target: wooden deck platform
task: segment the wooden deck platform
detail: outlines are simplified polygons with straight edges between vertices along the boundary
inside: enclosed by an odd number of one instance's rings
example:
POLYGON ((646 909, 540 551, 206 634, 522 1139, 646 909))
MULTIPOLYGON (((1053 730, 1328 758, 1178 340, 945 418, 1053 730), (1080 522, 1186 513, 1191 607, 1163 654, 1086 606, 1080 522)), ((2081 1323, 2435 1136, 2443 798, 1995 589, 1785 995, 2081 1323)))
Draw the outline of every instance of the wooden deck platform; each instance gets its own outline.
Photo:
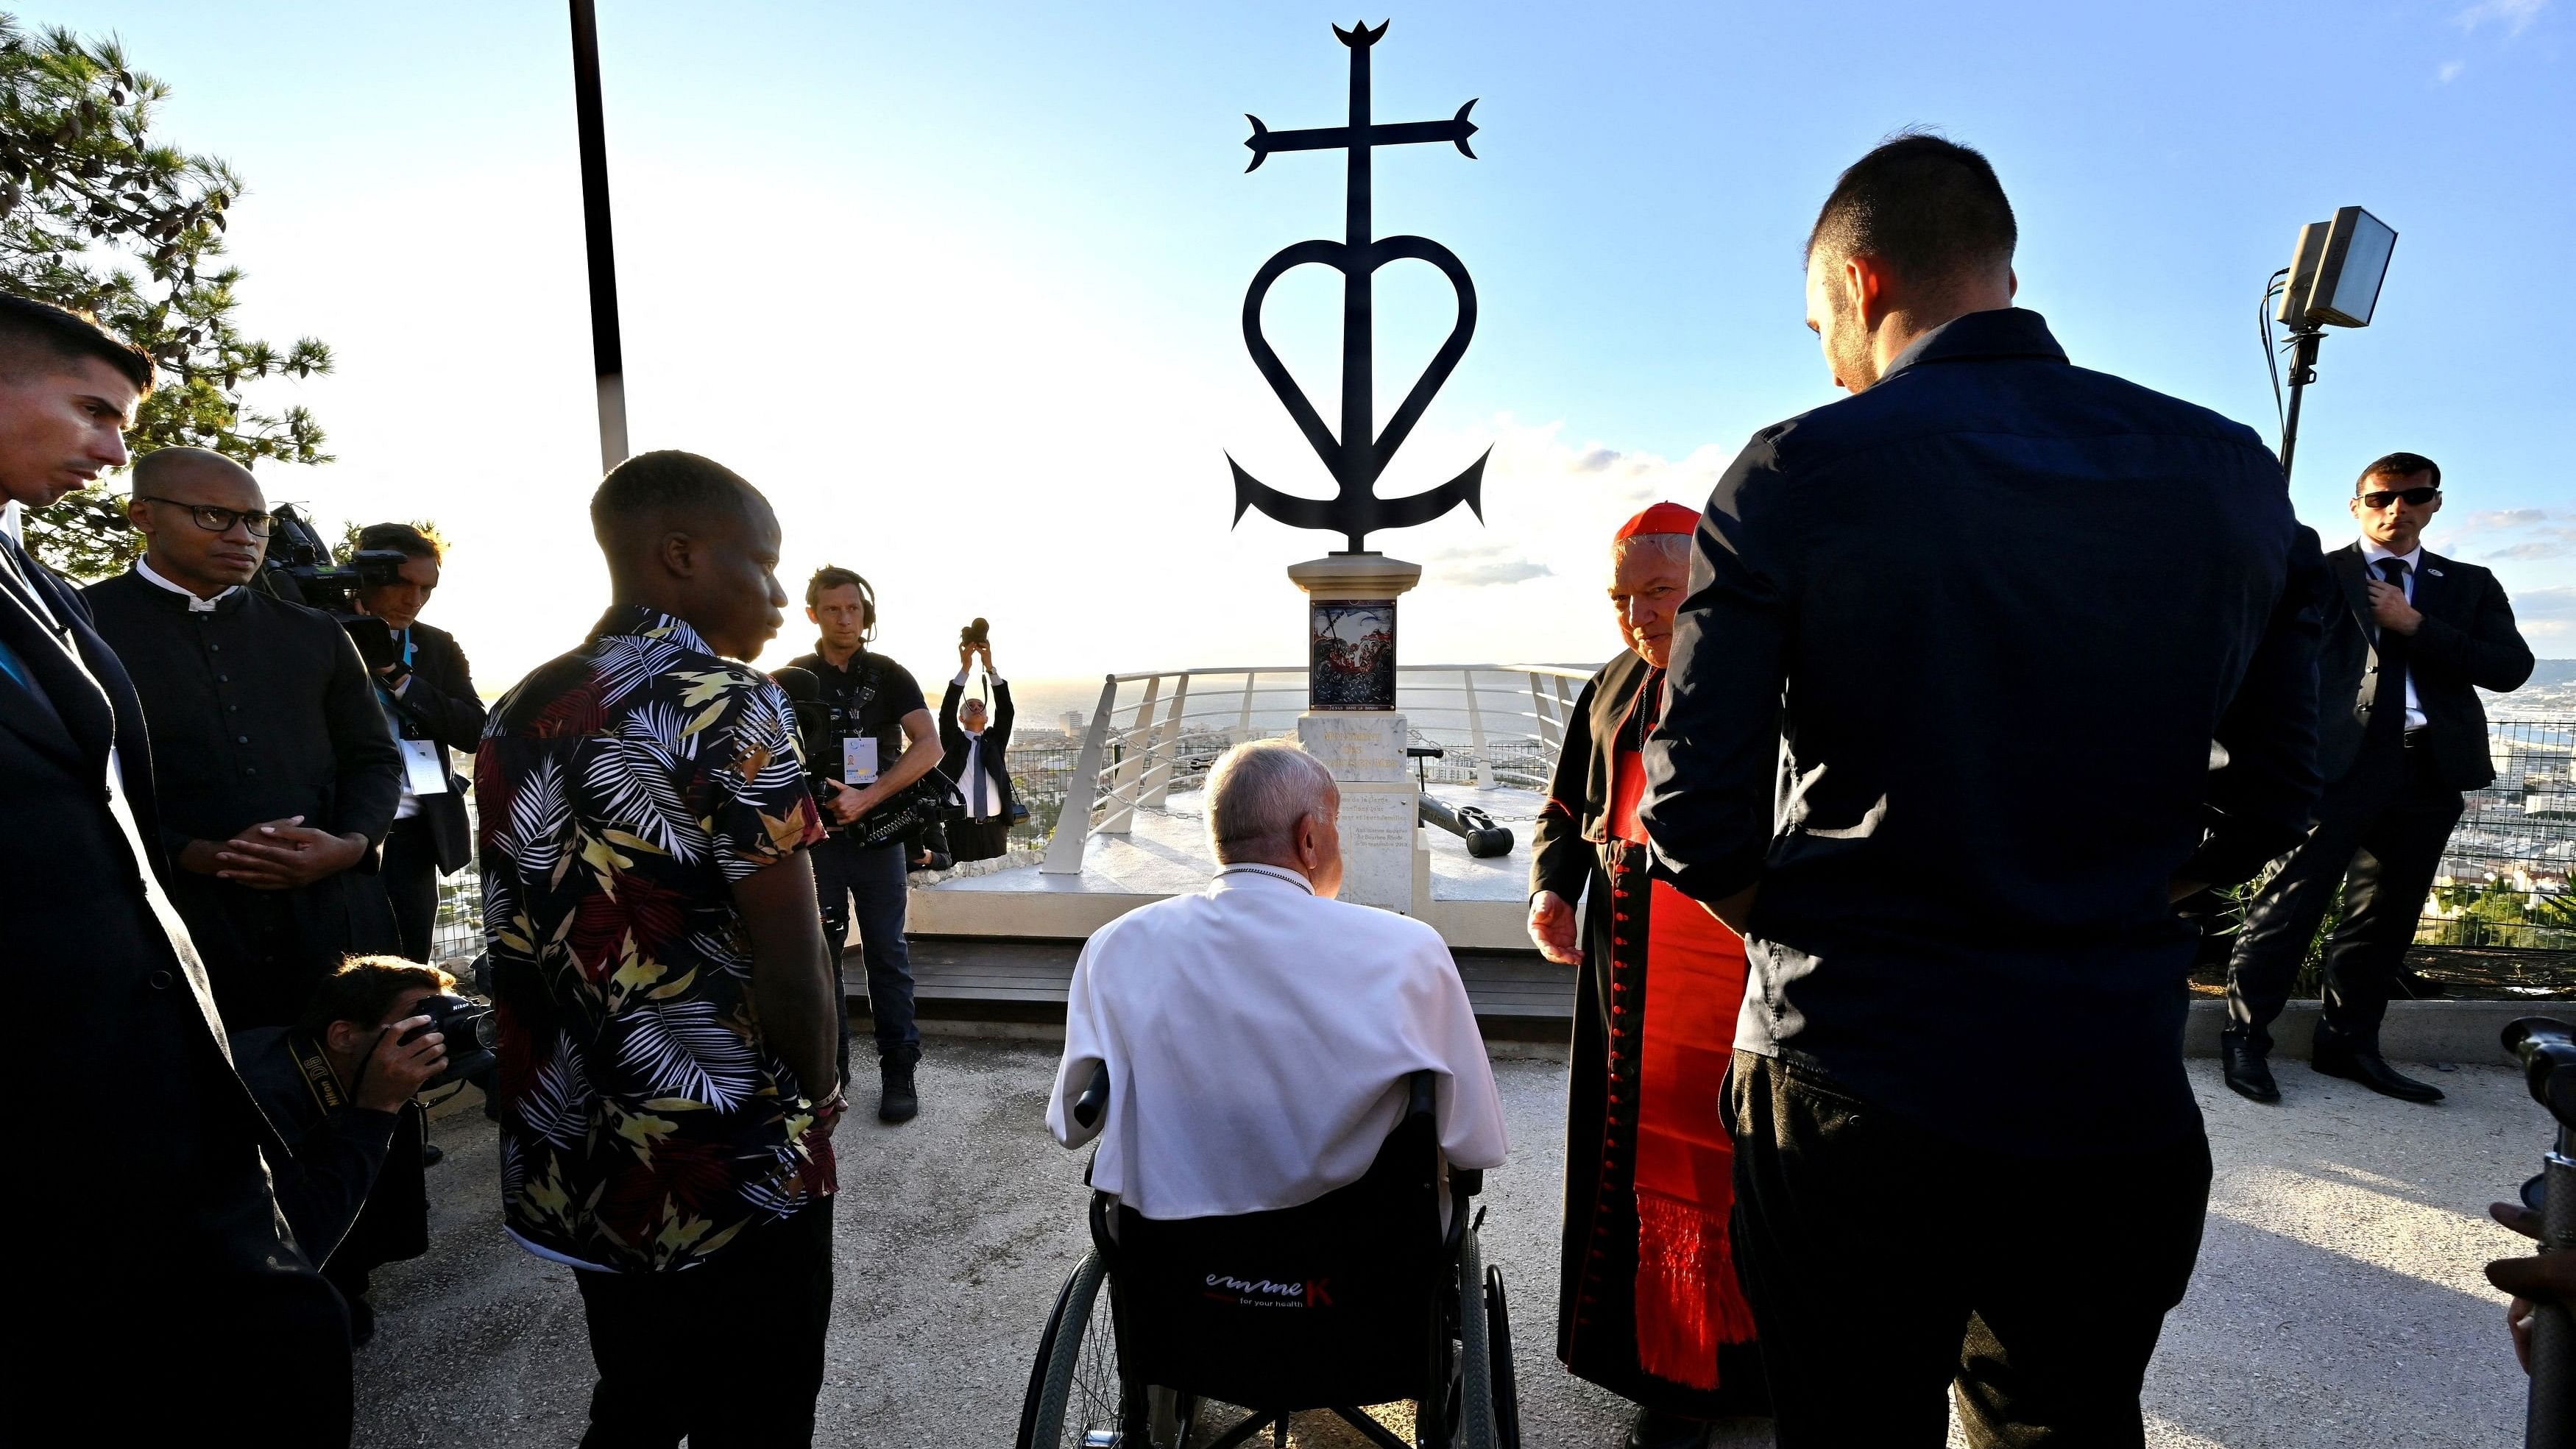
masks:
MULTIPOLYGON (((919 1015, 932 1018, 1060 1023, 1079 943, 968 937, 914 936, 908 941, 919 1015)), ((1488 1035, 1532 1039, 1562 1035, 1572 1017, 1575 991, 1574 969, 1551 964, 1532 952, 1461 951, 1454 953, 1472 1004, 1488 1035)), ((864 1014, 865 971, 855 948, 846 953, 844 971, 854 1014, 864 1014)))

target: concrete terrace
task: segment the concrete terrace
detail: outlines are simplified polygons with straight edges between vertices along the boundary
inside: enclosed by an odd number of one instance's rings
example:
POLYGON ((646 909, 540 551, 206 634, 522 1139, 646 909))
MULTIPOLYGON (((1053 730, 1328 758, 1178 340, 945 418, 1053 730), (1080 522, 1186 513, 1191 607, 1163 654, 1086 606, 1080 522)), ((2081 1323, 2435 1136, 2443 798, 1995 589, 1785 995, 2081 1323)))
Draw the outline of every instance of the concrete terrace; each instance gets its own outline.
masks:
MULTIPOLYGON (((2340 1449, 2356 1445, 2505 1447, 2520 1444, 2523 1386, 2480 1264, 2522 1245, 2484 1219, 2482 1208, 2535 1169, 2548 1135, 2543 1115, 2508 1069, 2476 1063, 2434 1074, 2451 1099, 2431 1109, 2393 1102, 2284 1062, 2285 1107, 2259 1108, 2227 1093, 2207 1060, 2190 1065, 2212 1136, 2218 1174, 2197 1274, 2187 1300, 2170 1319, 2146 1389, 2150 1443, 2182 1449, 2340 1449)), ((860 1446, 1008 1444, 1037 1337, 1061 1280, 1085 1246, 1080 1158, 1053 1147, 1040 1121, 1056 1051, 1046 1043, 936 1038, 922 1068, 924 1115, 900 1129, 856 1119, 843 1128, 834 1321, 817 1444, 860 1446)), ((431 1171, 433 1246, 427 1257, 378 1272, 381 1334, 358 1358, 359 1445, 563 1446, 580 1437, 590 1373, 580 1303, 569 1272, 517 1250, 499 1233, 492 1128, 468 1110, 435 1124, 448 1161, 431 1171)), ((1487 1252, 1510 1283, 1526 1442, 1533 1449, 1608 1449, 1625 1432, 1621 1406, 1559 1370, 1551 1357, 1563 1061, 1520 1056, 1496 1061, 1513 1135, 1513 1164, 1489 1176, 1487 1252)), ((1339 1446, 1355 1439, 1319 1433, 1292 1443, 1339 1446)), ((1764 1445, 1768 1435, 1748 1428, 1723 1442, 1764 1445)), ((2068 1264, 2068 1292, 2082 1292, 2081 1264, 2068 1264)))

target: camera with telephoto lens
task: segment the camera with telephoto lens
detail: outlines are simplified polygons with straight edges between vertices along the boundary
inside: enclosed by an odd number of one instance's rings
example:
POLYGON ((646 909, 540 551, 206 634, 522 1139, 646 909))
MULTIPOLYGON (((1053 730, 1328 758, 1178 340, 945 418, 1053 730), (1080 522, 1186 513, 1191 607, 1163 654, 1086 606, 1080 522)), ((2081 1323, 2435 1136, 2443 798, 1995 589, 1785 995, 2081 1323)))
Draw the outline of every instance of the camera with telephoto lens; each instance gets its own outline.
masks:
POLYGON ((390 628, 383 620, 357 612, 353 604, 357 590, 397 582, 408 557, 395 549, 356 550, 346 564, 338 564, 316 530, 292 505, 280 505, 272 512, 273 524, 256 586, 272 595, 330 613, 350 635, 370 671, 400 662, 390 628))
POLYGON ((421 1000, 415 1013, 429 1016, 430 1021, 405 1033, 400 1042, 407 1045, 430 1031, 442 1033, 447 1054, 443 1070, 422 1086, 425 1091, 465 1080, 496 1065, 495 1044, 498 1036, 491 1005, 485 1000, 441 993, 421 1000))

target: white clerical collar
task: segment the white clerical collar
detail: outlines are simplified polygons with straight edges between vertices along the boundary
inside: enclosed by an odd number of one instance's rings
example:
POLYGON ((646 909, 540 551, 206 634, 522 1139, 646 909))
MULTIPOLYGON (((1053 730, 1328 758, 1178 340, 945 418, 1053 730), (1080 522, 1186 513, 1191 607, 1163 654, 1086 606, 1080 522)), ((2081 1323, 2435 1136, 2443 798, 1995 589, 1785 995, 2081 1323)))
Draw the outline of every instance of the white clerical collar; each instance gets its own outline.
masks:
POLYGON ((0 503, 0 534, 5 534, 11 541, 19 543, 23 546, 22 513, 20 501, 13 498, 0 503))
POLYGON ((213 612, 221 600, 239 590, 241 585, 228 586, 211 599, 202 598, 189 589, 168 579, 154 570, 145 558, 137 558, 135 565, 136 572, 148 582, 186 598, 190 612, 213 612))
POLYGON ((2363 555, 2366 561, 2375 562, 2382 559, 2395 558, 2401 559, 2407 566, 2410 575, 2420 571, 2423 551, 2420 542, 2411 552, 2401 555, 2393 552, 2383 545, 2365 535, 2361 539, 2363 555))
POLYGON ((1230 876, 1267 877, 1292 884, 1311 895, 1314 889, 1305 876, 1294 870, 1264 863, 1241 862, 1222 865, 1211 882, 1212 886, 1222 883, 1230 876))

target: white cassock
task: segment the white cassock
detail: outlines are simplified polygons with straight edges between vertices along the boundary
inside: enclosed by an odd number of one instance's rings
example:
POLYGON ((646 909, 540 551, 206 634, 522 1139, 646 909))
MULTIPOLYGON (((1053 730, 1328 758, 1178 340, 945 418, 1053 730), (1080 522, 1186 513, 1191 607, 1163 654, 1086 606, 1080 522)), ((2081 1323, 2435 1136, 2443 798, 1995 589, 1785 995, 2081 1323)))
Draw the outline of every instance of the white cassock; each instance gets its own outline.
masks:
POLYGON ((1489 1060, 1454 962, 1437 931, 1418 921, 1375 908, 1317 898, 1299 873, 1268 865, 1225 866, 1204 892, 1163 900, 1121 916, 1088 939, 1071 980, 1064 1054, 1046 1117, 1052 1135, 1067 1148, 1099 1136, 1091 1184, 1153 1220, 1244 1214, 1299 1205, 1363 1177, 1401 1113, 1411 1073, 1436 1072, 1439 1140, 1452 1167, 1483 1169, 1502 1165, 1508 1145, 1489 1060), (1075 1126, 1070 1107, 1103 1061, 1112 1075, 1109 1111, 1095 1130, 1075 1126))

